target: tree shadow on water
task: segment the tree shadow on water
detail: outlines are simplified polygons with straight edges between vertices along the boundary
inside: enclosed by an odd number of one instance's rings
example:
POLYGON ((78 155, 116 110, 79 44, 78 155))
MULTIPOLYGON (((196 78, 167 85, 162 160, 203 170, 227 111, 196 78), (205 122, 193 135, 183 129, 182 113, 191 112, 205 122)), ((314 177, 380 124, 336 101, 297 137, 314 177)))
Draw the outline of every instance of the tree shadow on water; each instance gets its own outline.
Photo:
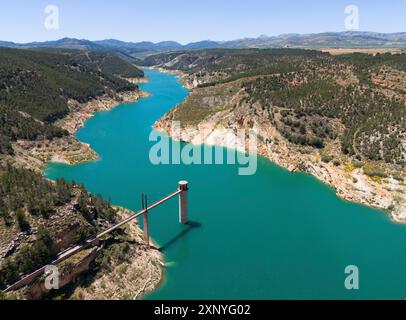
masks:
POLYGON ((160 246, 159 251, 163 252, 165 251, 171 246, 179 240, 184 237, 191 231, 194 229, 196 229, 201 228, 202 224, 198 222, 190 221, 185 225, 187 227, 181 232, 177 235, 171 239, 165 244, 161 247, 160 246))

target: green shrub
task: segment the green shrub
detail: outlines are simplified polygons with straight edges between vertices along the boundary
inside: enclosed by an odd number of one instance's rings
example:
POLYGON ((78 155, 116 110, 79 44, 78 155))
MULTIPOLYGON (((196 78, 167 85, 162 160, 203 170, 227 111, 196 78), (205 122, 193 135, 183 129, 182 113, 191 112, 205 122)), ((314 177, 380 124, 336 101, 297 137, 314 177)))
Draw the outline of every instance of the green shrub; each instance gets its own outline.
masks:
POLYGON ((321 161, 325 163, 330 163, 334 158, 330 155, 324 152, 322 152, 321 155, 321 161))
POLYGON ((27 220, 25 213, 22 209, 17 209, 16 214, 17 221, 19 226, 20 230, 24 232, 29 230, 30 229, 30 225, 28 221, 27 220))
POLYGON ((387 178, 388 176, 386 172, 381 168, 378 167, 378 166, 371 164, 365 164, 363 168, 364 173, 368 176, 371 177, 387 178))

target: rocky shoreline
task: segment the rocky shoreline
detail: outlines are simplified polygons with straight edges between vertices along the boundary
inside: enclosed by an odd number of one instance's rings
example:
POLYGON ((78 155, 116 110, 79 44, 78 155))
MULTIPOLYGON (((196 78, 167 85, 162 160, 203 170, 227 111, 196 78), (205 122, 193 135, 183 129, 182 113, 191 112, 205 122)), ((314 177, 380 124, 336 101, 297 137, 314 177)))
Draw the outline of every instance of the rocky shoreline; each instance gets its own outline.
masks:
MULTIPOLYGON (((324 149, 337 160, 325 162, 319 150, 311 147, 305 147, 292 144, 280 134, 276 128, 262 119, 267 119, 267 115, 258 115, 261 111, 251 114, 244 114, 243 107, 231 110, 221 110, 207 117, 196 124, 183 123, 180 135, 180 140, 197 145, 205 143, 235 149, 235 141, 231 141, 223 134, 227 130, 253 130, 258 138, 258 155, 263 156, 278 165, 285 168, 291 172, 299 171, 309 173, 335 190, 339 197, 348 201, 358 203, 386 211, 396 223, 406 224, 406 184, 402 181, 397 180, 394 175, 390 175, 386 178, 372 177, 365 174, 364 168, 355 166, 350 158, 340 152, 340 144, 336 141, 330 141, 324 149)), ((179 139, 179 133, 173 134, 172 121, 177 121, 177 111, 182 105, 172 110, 154 124, 154 129, 165 133, 175 139, 179 139)), ((194 88, 185 104, 195 96, 195 92, 203 89, 194 88)), ((209 96, 199 101, 203 104, 208 103, 209 96)), ((185 80, 192 86, 190 81, 185 80)))
MULTIPOLYGON (((148 93, 138 90, 134 91, 128 91, 116 94, 114 98, 106 96, 102 96, 82 104, 70 99, 68 104, 71 111, 66 117, 56 122, 55 125, 68 131, 69 135, 64 137, 50 140, 48 139, 43 139, 35 141, 20 140, 12 144, 15 151, 14 162, 19 165, 36 170, 44 170, 46 162, 62 163, 70 165, 75 165, 86 162, 96 161, 100 158, 95 151, 87 144, 79 141, 73 136, 77 131, 83 127, 85 122, 92 117, 97 112, 108 111, 121 104, 131 103, 140 99, 148 96, 148 93)), ((138 79, 136 83, 141 82, 138 79)))
MULTIPOLYGON (((164 262, 161 252, 155 248, 146 246, 143 240, 143 232, 137 222, 128 225, 124 232, 128 244, 124 258, 117 259, 113 258, 109 265, 108 270, 101 270, 88 276, 80 277, 85 273, 91 271, 96 259, 103 255, 104 250, 108 250, 108 246, 102 245, 90 247, 81 251, 56 265, 60 272, 59 284, 61 288, 67 287, 67 290, 62 289, 61 293, 64 295, 64 299, 75 300, 133 300, 138 299, 153 291, 162 282, 164 262)), ((44 277, 28 280, 27 285, 15 291, 8 293, 7 298, 23 300, 27 299, 38 300, 53 294, 44 285, 44 277)), ((60 246, 65 247, 74 239, 77 225, 72 225, 60 233, 54 248, 57 251, 60 246)), ((131 210, 120 207, 116 207, 118 218, 123 219, 134 214, 131 210)))
POLYGON ((149 96, 144 92, 138 90, 136 91, 128 91, 116 94, 117 95, 113 98, 106 96, 102 96, 83 104, 81 104, 73 100, 69 100, 68 104, 71 111, 67 116, 60 120, 55 123, 58 126, 66 130, 71 134, 73 134, 81 128, 83 127, 85 122, 90 118, 97 112, 108 111, 112 109, 120 104, 131 103, 141 98, 149 96))
MULTIPOLYGON (((126 261, 119 263, 108 272, 101 272, 90 285, 77 287, 73 292, 70 298, 76 300, 136 300, 154 291, 162 281, 164 264, 162 255, 160 251, 153 247, 147 247, 143 239, 143 232, 138 223, 130 223, 126 229, 126 233, 130 242, 136 243, 138 245, 131 245, 128 252, 126 261)), ((134 213, 125 208, 117 207, 120 218, 124 218, 129 216, 134 213)))

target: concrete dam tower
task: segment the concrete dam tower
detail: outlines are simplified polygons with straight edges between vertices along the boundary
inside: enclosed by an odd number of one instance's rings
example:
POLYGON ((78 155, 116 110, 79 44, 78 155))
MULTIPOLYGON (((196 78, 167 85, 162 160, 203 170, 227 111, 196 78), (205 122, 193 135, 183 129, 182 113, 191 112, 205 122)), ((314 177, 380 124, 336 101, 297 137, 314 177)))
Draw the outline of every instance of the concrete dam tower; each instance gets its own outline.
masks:
POLYGON ((186 181, 180 181, 179 184, 179 189, 181 192, 179 196, 179 220, 181 224, 187 224, 188 222, 188 182, 186 181))

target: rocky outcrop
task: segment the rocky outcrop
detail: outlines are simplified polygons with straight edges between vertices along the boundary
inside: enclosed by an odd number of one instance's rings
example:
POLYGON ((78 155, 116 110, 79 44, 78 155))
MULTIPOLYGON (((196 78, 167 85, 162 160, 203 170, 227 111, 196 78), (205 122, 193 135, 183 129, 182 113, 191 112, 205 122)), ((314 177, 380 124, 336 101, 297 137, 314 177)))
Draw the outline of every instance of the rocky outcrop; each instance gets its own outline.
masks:
MULTIPOLYGON (((108 249, 118 241, 113 237, 93 247, 87 247, 55 265, 59 274, 58 285, 61 290, 68 285, 75 284, 72 288, 73 292, 66 297, 77 300, 127 300, 138 299, 152 291, 159 285, 162 279, 164 263, 161 252, 154 247, 146 246, 143 239, 143 232, 137 223, 130 223, 128 229, 123 229, 118 243, 125 245, 112 247, 113 255, 118 255, 120 259, 111 258, 108 249), (96 263, 98 267, 98 273, 90 273, 86 286, 81 286, 80 277, 93 270, 96 263), (109 265, 101 267, 95 260, 102 255, 102 260, 109 259, 109 265)), ((41 273, 33 273, 20 282, 17 290, 10 293, 13 297, 20 299, 33 299, 38 300, 43 298, 51 292, 45 285, 46 276, 41 273)), ((55 233, 54 243, 51 249, 56 253, 68 248, 70 244, 76 242, 75 232, 81 226, 75 222, 55 233)), ((126 208, 116 207, 118 216, 122 219, 135 214, 126 208)))
MULTIPOLYGON (((62 288, 71 283, 79 276, 91 268, 91 264, 96 258, 98 256, 102 249, 101 247, 95 247, 82 252, 70 258, 57 266, 60 272, 59 277, 59 287, 62 288)), ((46 288, 44 278, 43 276, 32 285, 28 289, 27 295, 29 299, 38 300, 50 292, 49 288, 46 288)))
MULTIPOLYGON (((164 263, 162 253, 154 247, 146 246, 143 237, 143 232, 137 223, 130 223, 126 231, 126 235, 130 244, 126 253, 126 258, 124 261, 112 260, 110 270, 102 271, 90 284, 85 287, 80 286, 75 289, 71 297, 72 299, 83 300, 134 300, 139 299, 156 289, 162 280, 164 263)), ((131 211, 123 208, 119 208, 118 215, 122 218, 131 215, 131 211)))
POLYGON ((96 112, 102 111, 106 111, 110 110, 121 103, 130 103, 147 96, 147 93, 137 90, 135 91, 131 91, 116 93, 115 97, 113 98, 109 96, 102 96, 83 104, 76 102, 78 101, 72 100, 68 101, 70 112, 67 116, 57 122, 56 125, 66 130, 72 134, 78 130, 84 125, 85 121, 92 117, 96 112))
MULTIPOLYGON (((216 110, 219 100, 213 100, 214 96, 207 96, 219 90, 226 92, 233 87, 233 83, 225 85, 218 85, 213 88, 201 88, 195 89, 184 104, 179 106, 168 113, 153 125, 155 129, 166 133, 176 139, 198 145, 203 143, 238 149, 238 145, 234 140, 230 140, 225 133, 230 130, 236 132, 243 129, 254 131, 258 138, 258 153, 292 172, 300 171, 309 173, 336 190, 338 196, 346 200, 359 203, 389 211, 394 221, 401 223, 406 223, 406 184, 390 176, 384 179, 367 176, 362 167, 354 167, 352 159, 342 153, 339 140, 329 140, 323 150, 336 160, 323 162, 321 150, 308 146, 301 146, 291 143, 281 135, 275 126, 271 124, 267 111, 253 105, 249 107, 244 104, 241 94, 237 93, 232 99, 237 99, 223 110, 216 110), (192 106, 196 106, 197 112, 206 116, 194 118, 183 117, 185 110, 193 114, 192 106), (173 121, 181 121, 181 132, 172 129, 173 121), (210 111, 202 111, 206 109, 210 111)), ((340 122, 336 120, 335 127, 342 131, 345 130, 340 122)))
POLYGON ((98 159, 98 155, 91 149, 90 145, 80 142, 74 136, 69 135, 61 138, 56 138, 51 140, 45 139, 35 141, 19 140, 13 144, 13 147, 15 154, 12 159, 16 163, 26 168, 41 170, 45 168, 45 163, 50 162, 62 163, 70 165, 73 165, 85 162, 94 161, 98 159))
MULTIPOLYGON (((87 103, 81 104, 73 100, 69 101, 71 112, 64 118, 58 121, 56 125, 68 131, 71 134, 61 138, 47 139, 43 138, 35 141, 19 140, 13 143, 13 147, 15 155, 9 159, 22 167, 38 170, 44 169, 45 163, 49 162, 62 163, 70 165, 75 165, 80 163, 94 161, 98 160, 98 155, 89 144, 83 143, 78 140, 72 135, 84 125, 85 121, 92 117, 97 112, 110 110, 121 103, 130 103, 148 95, 148 94, 142 91, 136 90, 116 94, 115 98, 104 96, 93 100, 87 103)), ((142 80, 135 80, 138 82, 142 80)))

